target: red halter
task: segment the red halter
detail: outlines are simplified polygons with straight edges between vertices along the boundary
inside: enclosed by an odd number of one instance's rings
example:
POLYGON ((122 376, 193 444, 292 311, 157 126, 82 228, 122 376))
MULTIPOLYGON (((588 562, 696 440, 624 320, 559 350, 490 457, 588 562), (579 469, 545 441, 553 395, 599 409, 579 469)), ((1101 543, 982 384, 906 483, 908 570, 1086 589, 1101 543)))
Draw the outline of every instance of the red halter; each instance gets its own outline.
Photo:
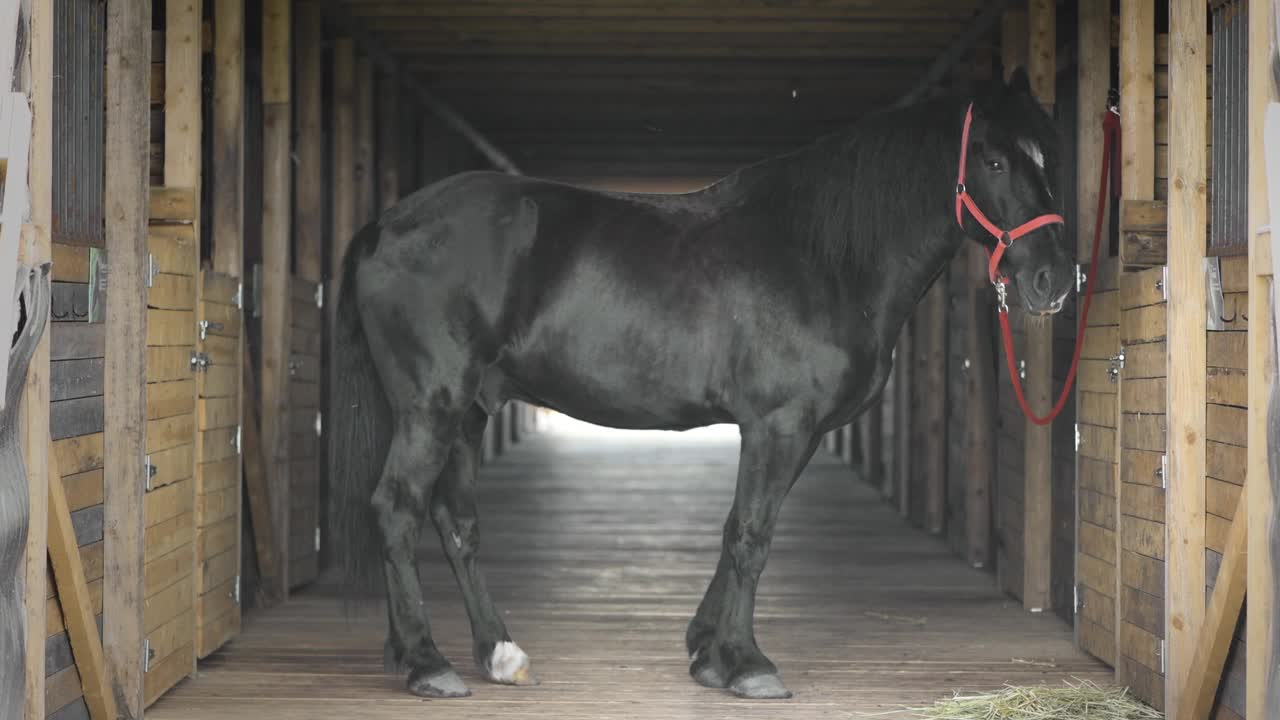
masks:
POLYGON ((989 280, 1000 288, 1008 281, 998 272, 998 265, 1007 247, 1015 240, 1035 230, 1051 224, 1065 224, 1064 218, 1057 214, 1044 214, 1034 218, 1009 231, 1004 231, 993 223, 979 208, 964 185, 970 130, 973 114, 973 104, 969 103, 963 128, 959 167, 956 186, 956 218, 959 225, 963 226, 963 209, 967 208, 972 216, 997 240, 994 252, 989 252, 989 280))

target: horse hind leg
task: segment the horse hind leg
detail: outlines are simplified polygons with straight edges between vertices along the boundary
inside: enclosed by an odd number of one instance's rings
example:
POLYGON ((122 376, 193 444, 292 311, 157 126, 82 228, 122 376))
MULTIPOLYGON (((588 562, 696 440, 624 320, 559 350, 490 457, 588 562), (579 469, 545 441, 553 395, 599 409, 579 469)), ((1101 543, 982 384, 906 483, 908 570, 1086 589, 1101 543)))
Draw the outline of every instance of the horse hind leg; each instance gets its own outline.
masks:
POLYGON ((467 610, 473 637, 473 656, 478 667, 487 679, 500 684, 533 685, 538 683, 530 672, 530 659, 511 638, 488 590, 478 562, 480 534, 475 488, 475 477, 488 415, 478 404, 466 413, 448 463, 437 484, 431 504, 431 514, 445 554, 450 562, 467 610))
MULTIPOLYGON (((408 687, 413 694, 425 697, 462 697, 471 693, 447 659, 440 653, 432 638, 417 567, 417 543, 433 489, 447 462, 458 424, 451 419, 461 414, 444 407, 420 407, 399 417, 380 482, 373 495, 372 504, 384 542, 383 557, 390 629, 387 646, 388 661, 408 669, 408 687)), ((446 392, 435 397, 448 397, 446 392)))

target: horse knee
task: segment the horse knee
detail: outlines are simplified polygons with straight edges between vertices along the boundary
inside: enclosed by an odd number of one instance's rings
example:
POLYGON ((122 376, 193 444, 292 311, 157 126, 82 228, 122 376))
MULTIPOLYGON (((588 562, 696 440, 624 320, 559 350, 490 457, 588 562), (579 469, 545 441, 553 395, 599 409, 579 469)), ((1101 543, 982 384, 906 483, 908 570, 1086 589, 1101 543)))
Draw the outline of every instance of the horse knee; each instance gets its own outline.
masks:
POLYGON ((478 552, 480 541, 479 526, 477 517, 454 512, 448 503, 439 499, 434 499, 431 506, 431 513, 433 521, 448 553, 463 558, 471 557, 478 552))
POLYGON ((405 553, 412 555, 421 525, 418 508, 410 507, 403 495, 392 492, 385 492, 380 488, 374 495, 371 501, 371 508, 383 539, 384 549, 390 555, 405 553))
POLYGON ((727 551, 739 576, 756 578, 763 572, 771 544, 770 534, 746 523, 732 523, 726 527, 724 542, 727 551))

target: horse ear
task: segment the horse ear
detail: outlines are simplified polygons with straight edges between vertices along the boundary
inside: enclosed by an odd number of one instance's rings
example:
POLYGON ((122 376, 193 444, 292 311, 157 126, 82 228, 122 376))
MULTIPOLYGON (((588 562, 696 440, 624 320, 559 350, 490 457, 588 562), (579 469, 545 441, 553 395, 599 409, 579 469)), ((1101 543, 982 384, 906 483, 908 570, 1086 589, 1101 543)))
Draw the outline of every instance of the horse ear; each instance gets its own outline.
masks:
POLYGON ((1030 95, 1031 91, 1029 77, 1024 66, 1018 66, 1013 71, 1010 76, 1007 86, 1009 93, 1015 95, 1030 95))

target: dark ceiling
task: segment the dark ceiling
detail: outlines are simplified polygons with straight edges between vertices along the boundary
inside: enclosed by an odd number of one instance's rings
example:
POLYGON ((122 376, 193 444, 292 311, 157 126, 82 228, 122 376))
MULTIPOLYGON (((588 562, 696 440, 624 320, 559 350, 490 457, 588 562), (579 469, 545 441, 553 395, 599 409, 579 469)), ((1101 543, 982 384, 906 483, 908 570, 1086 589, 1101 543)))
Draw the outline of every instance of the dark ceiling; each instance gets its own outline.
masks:
POLYGON ((659 178, 713 178, 745 163, 795 147, 868 111, 891 103, 919 81, 933 60, 966 29, 985 3, 975 0, 384 0, 343 0, 348 12, 433 93, 453 106, 528 174, 578 178, 642 177, 659 178))

